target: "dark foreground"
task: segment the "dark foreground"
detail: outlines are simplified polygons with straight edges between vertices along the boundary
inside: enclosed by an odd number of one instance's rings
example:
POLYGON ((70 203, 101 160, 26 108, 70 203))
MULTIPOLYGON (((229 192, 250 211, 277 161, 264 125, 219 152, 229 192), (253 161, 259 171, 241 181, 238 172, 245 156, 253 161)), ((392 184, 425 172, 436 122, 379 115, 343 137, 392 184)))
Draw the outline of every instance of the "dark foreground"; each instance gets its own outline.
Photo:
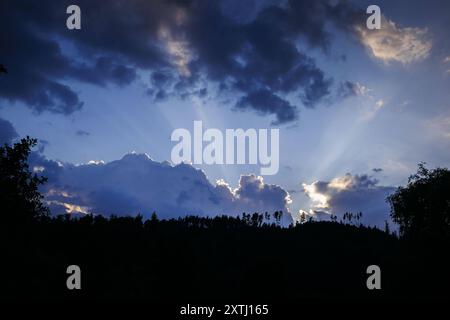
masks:
POLYGON ((380 230, 332 222, 310 222, 288 229, 232 218, 203 219, 194 217, 176 221, 149 220, 144 222, 139 218, 94 218, 89 216, 78 220, 61 218, 1 225, 2 278, 1 297, 10 298, 64 299, 69 298, 91 299, 116 298, 182 301, 214 301, 247 299, 270 301, 281 300, 364 299, 446 299, 450 297, 450 256, 448 243, 438 242, 419 243, 400 239, 380 230), (378 265, 381 269, 381 290, 368 290, 366 286, 367 275, 366 268, 370 265, 378 265), (68 265, 78 265, 81 269, 81 290, 68 290, 66 286, 68 265))

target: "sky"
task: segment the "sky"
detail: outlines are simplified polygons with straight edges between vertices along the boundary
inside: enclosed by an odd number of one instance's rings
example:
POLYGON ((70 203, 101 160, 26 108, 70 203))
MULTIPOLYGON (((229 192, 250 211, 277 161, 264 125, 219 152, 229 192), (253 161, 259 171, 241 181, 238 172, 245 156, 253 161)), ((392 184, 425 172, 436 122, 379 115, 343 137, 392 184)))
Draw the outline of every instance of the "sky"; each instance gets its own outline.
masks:
POLYGON ((148 216, 154 211, 167 218, 189 214, 210 215, 282 210, 295 222, 303 212, 320 220, 345 213, 363 211, 363 223, 380 226, 389 220, 389 206, 385 199, 397 186, 405 184, 420 162, 426 162, 429 167, 448 167, 450 162, 450 1, 341 1, 333 0, 305 1, 199 1, 163 0, 143 1, 7 1, 1 3, 0 36, 0 62, 8 71, 0 76, 0 143, 11 143, 27 135, 40 140, 30 159, 32 170, 50 178, 42 190, 53 213, 89 213, 148 216), (194 121, 202 121, 204 129, 279 129, 279 171, 273 175, 260 176, 260 165, 171 163, 172 132, 180 127, 193 131, 194 121), (369 30, 366 25, 368 5, 377 4, 381 11, 381 30, 369 30), (68 30, 66 9, 73 3, 81 9, 81 29, 68 30))

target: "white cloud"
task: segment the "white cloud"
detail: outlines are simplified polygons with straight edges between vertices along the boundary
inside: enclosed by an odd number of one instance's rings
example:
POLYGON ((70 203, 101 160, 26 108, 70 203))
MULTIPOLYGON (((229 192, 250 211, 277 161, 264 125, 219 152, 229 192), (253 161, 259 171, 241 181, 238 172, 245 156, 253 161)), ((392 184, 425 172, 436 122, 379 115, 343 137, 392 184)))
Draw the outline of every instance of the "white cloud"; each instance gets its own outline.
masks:
POLYGON ((51 200, 52 201, 47 201, 47 205, 55 209, 58 208, 58 210, 61 210, 60 213, 63 213, 62 209, 63 210, 68 214, 88 214, 89 212, 89 207, 81 206, 75 204, 62 202, 61 201, 51 200))
MULTIPOLYGON (((330 181, 317 181, 310 184, 303 183, 303 190, 307 196, 311 199, 311 207, 306 214, 322 220, 333 214, 341 217, 345 212, 350 212, 354 213, 363 212, 362 222, 371 225, 384 226, 384 222, 390 220, 389 215, 389 208, 385 198, 395 189, 393 187, 379 186, 377 180, 367 175, 355 175, 347 174, 343 176, 335 178, 330 181)), ((301 209, 301 212, 305 213, 307 212, 301 209)))
POLYGON ((385 103, 384 104, 384 100, 381 99, 379 100, 375 103, 375 106, 377 110, 382 108, 383 107, 385 103))
POLYGON ((368 48, 374 57, 387 63, 393 61, 400 62, 404 64, 408 64, 413 62, 420 61, 428 57, 432 47, 432 42, 428 36, 428 30, 425 28, 410 28, 412 27, 403 28, 399 27, 392 21, 383 17, 382 22, 381 29, 377 30, 370 30, 363 26, 357 26, 356 30, 361 42, 368 48))
POLYGON ((253 175, 245 175, 241 176, 238 187, 233 189, 224 180, 220 180, 215 184, 210 183, 203 171, 199 170, 188 164, 181 164, 174 166, 167 162, 156 162, 146 155, 140 154, 128 154, 121 159, 107 163, 97 161, 82 165, 64 164, 60 166, 52 161, 37 157, 32 159, 33 165, 45 168, 42 173, 50 179, 43 190, 54 214, 88 212, 104 214, 133 215, 140 213, 148 217, 155 210, 160 217, 169 218, 190 215, 218 215, 223 214, 238 215, 244 212, 250 213, 257 212, 261 213, 282 210, 288 214, 289 194, 279 186, 265 183, 262 177, 253 175))
POLYGON ((98 165, 106 163, 102 160, 91 160, 87 162, 89 163, 87 164, 92 165, 98 165))

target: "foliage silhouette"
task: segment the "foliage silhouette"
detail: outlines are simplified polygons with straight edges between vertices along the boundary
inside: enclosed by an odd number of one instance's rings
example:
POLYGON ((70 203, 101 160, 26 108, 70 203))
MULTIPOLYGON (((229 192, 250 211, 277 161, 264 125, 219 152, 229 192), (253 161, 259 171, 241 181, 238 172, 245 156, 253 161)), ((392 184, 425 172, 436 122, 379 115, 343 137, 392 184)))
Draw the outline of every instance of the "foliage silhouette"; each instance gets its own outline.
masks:
POLYGON ((432 239, 442 239, 450 237, 450 171, 446 168, 437 168, 433 170, 427 169, 424 163, 419 164, 417 173, 410 176, 407 187, 399 187, 393 194, 388 197, 388 201, 391 207, 391 218, 399 225, 401 234, 406 237, 432 239))
POLYGON ((6 144, 0 148, 0 203, 5 213, 6 212, 16 211, 16 215, 5 215, 3 219, 12 219, 21 222, 28 219, 39 218, 48 214, 48 210, 42 203, 43 196, 38 191, 39 185, 45 183, 47 179, 44 177, 40 177, 30 172, 27 161, 32 147, 37 144, 37 140, 27 137, 12 146, 6 144))

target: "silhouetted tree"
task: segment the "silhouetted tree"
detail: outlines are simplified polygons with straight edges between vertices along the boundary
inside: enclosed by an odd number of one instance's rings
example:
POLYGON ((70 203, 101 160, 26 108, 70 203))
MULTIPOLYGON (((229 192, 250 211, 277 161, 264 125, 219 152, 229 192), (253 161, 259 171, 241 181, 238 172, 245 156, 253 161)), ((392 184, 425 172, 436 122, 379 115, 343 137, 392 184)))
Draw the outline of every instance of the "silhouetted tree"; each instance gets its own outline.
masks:
POLYGON ((307 222, 307 218, 305 212, 302 212, 300 216, 300 223, 305 223, 307 222))
POLYGON ((394 222, 399 224, 401 235, 411 237, 428 237, 437 238, 448 237, 450 234, 450 171, 446 168, 437 168, 433 170, 427 169, 424 163, 420 163, 416 174, 410 176, 406 187, 399 187, 394 194, 390 195, 387 199, 391 207, 391 216, 394 222))
MULTIPOLYGON (((362 218, 362 212, 357 213, 355 214, 351 212, 345 212, 342 218, 341 222, 344 223, 352 224, 356 225, 362 218)), ((332 222, 333 220, 333 215, 331 218, 332 222)), ((337 216, 336 219, 337 221, 337 216)))
POLYGON ((283 212, 281 211, 275 211, 274 213, 274 217, 276 221, 277 224, 280 225, 283 214, 283 212))
POLYGON ((389 224, 387 220, 385 220, 385 225, 384 230, 387 234, 391 234, 390 228, 389 224))
POLYGON ((3 219, 16 220, 20 220, 32 218, 36 218, 48 215, 48 209, 43 205, 42 200, 43 196, 38 192, 38 186, 46 182, 47 178, 38 176, 29 171, 29 167, 27 161, 32 147, 37 144, 37 140, 27 137, 12 146, 6 144, 0 148, 0 203, 3 212, 8 213, 3 219))
POLYGON ((157 222, 158 220, 158 218, 156 212, 154 211, 151 216, 151 219, 149 219, 153 222, 157 222))

